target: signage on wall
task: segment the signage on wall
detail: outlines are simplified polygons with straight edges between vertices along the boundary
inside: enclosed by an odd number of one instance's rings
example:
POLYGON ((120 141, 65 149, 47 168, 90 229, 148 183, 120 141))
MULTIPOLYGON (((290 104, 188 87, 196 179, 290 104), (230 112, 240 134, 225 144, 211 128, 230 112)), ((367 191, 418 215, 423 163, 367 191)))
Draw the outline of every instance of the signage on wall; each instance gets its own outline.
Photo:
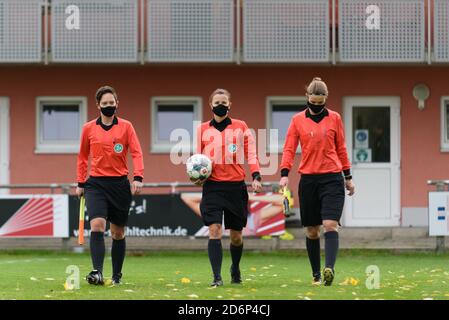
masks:
POLYGON ((355 162, 372 162, 372 150, 369 148, 363 148, 361 149, 354 149, 354 153, 353 151, 355 162))
POLYGON ((359 130, 355 130, 355 148, 358 149, 368 149, 369 147, 369 131, 366 129, 357 129, 359 130))

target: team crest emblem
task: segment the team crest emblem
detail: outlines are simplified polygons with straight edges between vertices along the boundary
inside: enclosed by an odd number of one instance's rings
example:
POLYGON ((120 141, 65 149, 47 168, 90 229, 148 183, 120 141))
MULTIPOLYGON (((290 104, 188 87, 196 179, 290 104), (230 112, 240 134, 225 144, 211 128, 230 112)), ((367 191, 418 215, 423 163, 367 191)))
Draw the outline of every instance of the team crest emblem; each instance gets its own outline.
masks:
POLYGON ((121 153, 123 150, 123 145, 119 143, 118 143, 114 145, 114 149, 115 153, 121 153))
POLYGON ((228 151, 231 153, 236 153, 237 149, 237 145, 235 144, 230 144, 228 147, 228 151))

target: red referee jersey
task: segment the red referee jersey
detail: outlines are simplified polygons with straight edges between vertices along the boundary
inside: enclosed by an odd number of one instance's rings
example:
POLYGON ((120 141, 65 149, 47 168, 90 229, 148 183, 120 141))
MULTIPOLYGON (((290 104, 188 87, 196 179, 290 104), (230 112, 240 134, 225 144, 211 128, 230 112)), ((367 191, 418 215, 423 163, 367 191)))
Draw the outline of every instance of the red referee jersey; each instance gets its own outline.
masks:
POLYGON ((77 167, 77 182, 83 184, 87 178, 87 168, 89 154, 91 158, 90 176, 124 176, 128 175, 127 160, 128 149, 132 155, 134 170, 134 176, 143 179, 143 173, 144 169, 143 158, 141 147, 135 131, 131 123, 124 119, 115 117, 112 126, 108 127, 102 124, 100 118, 91 121, 85 124, 82 131, 80 149, 78 156, 77 167))
POLYGON ((214 120, 202 123, 198 128, 197 135, 197 152, 207 155, 212 161, 213 165, 212 173, 209 179, 215 181, 243 181, 245 178, 245 172, 243 166, 245 161, 249 164, 251 175, 260 171, 255 142, 254 138, 246 123, 240 120, 228 118, 224 120, 228 122, 224 130, 220 131, 213 126, 214 120))
POLYGON ((311 174, 336 173, 352 168, 348 158, 344 134, 343 124, 340 115, 336 112, 326 109, 323 111, 328 113, 322 120, 317 123, 311 119, 306 109, 294 116, 288 129, 283 151, 283 155, 281 165, 281 169, 286 169, 291 170, 296 152, 299 142, 301 145, 301 159, 298 172, 302 174, 311 174))

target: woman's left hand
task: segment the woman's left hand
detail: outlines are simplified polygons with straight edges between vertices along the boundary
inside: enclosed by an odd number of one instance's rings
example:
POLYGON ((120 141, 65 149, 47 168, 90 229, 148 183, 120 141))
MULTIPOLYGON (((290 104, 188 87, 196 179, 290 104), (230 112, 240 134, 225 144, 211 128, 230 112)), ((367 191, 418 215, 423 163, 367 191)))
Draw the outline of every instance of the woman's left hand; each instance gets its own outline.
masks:
POLYGON ((140 193, 142 189, 143 185, 143 183, 139 181, 134 180, 136 181, 133 181, 131 191, 133 195, 141 194, 140 193))
POLYGON ((349 192, 348 195, 351 196, 355 193, 355 186, 353 182, 352 183, 352 179, 348 179, 350 180, 345 180, 345 184, 346 190, 350 191, 349 192))
POLYGON ((261 182, 257 180, 253 180, 252 185, 252 189, 253 187, 254 192, 258 193, 262 191, 262 186, 261 182))

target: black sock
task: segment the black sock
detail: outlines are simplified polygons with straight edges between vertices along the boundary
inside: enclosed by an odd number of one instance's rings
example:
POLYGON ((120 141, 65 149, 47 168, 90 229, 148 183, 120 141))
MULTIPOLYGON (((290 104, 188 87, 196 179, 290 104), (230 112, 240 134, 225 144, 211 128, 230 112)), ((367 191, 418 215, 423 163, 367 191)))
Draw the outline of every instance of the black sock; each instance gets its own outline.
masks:
POLYGON ((113 240, 111 253, 112 263, 113 276, 118 274, 121 273, 123 264, 125 257, 126 245, 126 241, 124 237, 123 239, 119 240, 113 240))
POLYGON ((97 271, 103 272, 103 266, 105 253, 105 249, 104 232, 91 232, 90 239, 90 243, 91 257, 94 270, 99 270, 97 271))
POLYGON ((211 265, 214 275, 215 279, 221 279, 221 270, 223 254, 222 247, 221 239, 209 239, 208 246, 208 253, 211 265))
POLYGON ((307 237, 306 238, 306 246, 310 263, 312 270, 313 276, 320 274, 321 267, 320 248, 320 238, 315 239, 311 239, 307 237))
POLYGON ((232 259, 232 265, 234 269, 234 270, 239 268, 239 266, 243 250, 243 243, 239 246, 234 246, 231 242, 230 247, 230 251, 232 259))
POLYGON ((339 246, 339 236, 337 231, 331 231, 324 234, 325 238, 325 253, 326 267, 329 267, 333 269, 335 264, 338 250, 339 246))

